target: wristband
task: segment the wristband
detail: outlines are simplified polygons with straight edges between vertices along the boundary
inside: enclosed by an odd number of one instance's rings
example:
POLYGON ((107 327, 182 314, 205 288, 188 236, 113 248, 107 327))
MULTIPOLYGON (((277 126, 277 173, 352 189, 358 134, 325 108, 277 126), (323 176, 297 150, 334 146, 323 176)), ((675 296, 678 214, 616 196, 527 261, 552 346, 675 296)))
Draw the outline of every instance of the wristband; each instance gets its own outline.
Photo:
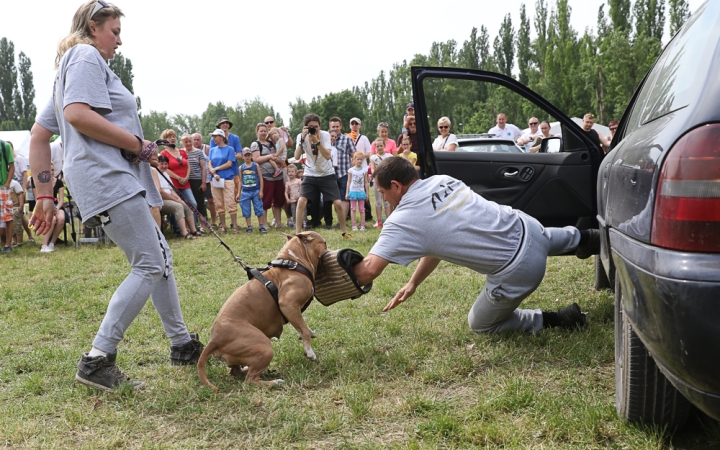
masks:
POLYGON ((141 162, 146 162, 150 160, 156 153, 157 147, 157 143, 151 142, 146 146, 141 138, 137 136, 135 136, 141 144, 141 150, 138 155, 128 152, 121 150, 122 156, 132 164, 137 166, 141 162))
POLYGON ((36 202, 37 200, 50 199, 54 201, 56 199, 52 196, 39 196, 35 198, 36 202))

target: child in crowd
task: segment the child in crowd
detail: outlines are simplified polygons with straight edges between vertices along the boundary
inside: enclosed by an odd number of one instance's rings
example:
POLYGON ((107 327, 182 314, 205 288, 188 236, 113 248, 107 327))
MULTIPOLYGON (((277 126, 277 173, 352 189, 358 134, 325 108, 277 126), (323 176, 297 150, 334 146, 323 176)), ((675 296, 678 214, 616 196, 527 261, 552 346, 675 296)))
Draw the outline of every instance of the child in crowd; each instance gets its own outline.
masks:
MULTIPOLYGON (((375 173, 377 165, 386 159, 394 156, 390 153, 385 153, 385 142, 382 137, 378 137, 373 144, 377 152, 377 153, 370 156, 372 173, 375 173)), ((376 228, 382 228, 382 215, 383 205, 384 203, 386 217, 390 216, 391 210, 390 204, 387 202, 383 202, 382 197, 377 188, 377 183, 373 185, 375 197, 375 204, 377 217, 376 228)))
POLYGON ((10 190, 10 195, 13 205, 13 241, 13 245, 16 246, 22 245, 23 239, 23 216, 25 200, 25 193, 20 183, 15 179, 11 181, 10 190))
POLYGON ((263 198, 263 180, 259 165, 252 161, 252 151, 248 148, 243 148, 243 154, 244 163, 240 167, 241 186, 240 203, 242 214, 246 221, 248 234, 252 233, 251 212, 251 206, 255 209, 255 214, 258 218, 260 233, 267 234, 262 198, 263 198))
POLYGON ((416 170, 421 169, 416 165, 417 159, 417 154, 411 151, 411 141, 409 137, 404 137, 401 146, 402 152, 397 155, 411 162, 414 166, 416 170))
MULTIPOLYGON (((268 141, 274 144, 276 148, 276 156, 284 162, 287 154, 285 142, 280 136, 280 131, 276 128, 274 128, 268 132, 268 141)), ((277 163, 271 159, 269 162, 274 169, 273 178, 280 176, 283 172, 281 167, 279 167, 277 163)))
POLYGON ((336 131, 331 131, 329 132, 331 139, 331 159, 332 165, 337 174, 338 166, 337 149, 334 144, 337 138, 338 134, 336 131))
POLYGON ((285 194, 286 202, 290 208, 290 218, 288 225, 289 227, 293 228, 295 227, 297 202, 299 198, 301 183, 300 178, 297 177, 298 171, 297 167, 293 164, 290 164, 287 169, 288 181, 286 184, 285 194))
POLYGON ((359 209, 361 221, 360 231, 365 231, 365 201, 369 196, 369 185, 367 167, 363 167, 363 163, 365 159, 364 153, 360 151, 356 151, 353 155, 353 165, 348 171, 348 178, 345 198, 350 201, 352 226, 352 231, 357 231, 356 216, 356 210, 359 209))

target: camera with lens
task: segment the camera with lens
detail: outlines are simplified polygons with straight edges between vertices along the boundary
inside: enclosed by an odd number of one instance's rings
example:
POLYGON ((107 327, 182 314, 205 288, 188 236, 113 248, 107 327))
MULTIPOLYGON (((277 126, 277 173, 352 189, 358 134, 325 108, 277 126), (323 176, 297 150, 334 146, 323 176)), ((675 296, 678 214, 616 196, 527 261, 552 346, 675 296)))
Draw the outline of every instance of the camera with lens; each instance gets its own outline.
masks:
POLYGON ((308 133, 313 135, 316 134, 316 133, 317 130, 315 126, 308 126, 308 133))

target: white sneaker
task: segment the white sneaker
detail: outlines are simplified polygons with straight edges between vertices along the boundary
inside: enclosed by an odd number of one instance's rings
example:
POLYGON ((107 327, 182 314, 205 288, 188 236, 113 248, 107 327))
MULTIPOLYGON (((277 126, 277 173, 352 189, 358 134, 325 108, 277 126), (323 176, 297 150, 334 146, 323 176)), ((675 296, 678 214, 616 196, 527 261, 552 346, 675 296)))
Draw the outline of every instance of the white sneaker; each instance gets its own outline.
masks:
POLYGON ((358 231, 358 227, 356 226, 352 226, 352 231, 358 231))
POLYGON ((54 245, 55 244, 51 243, 47 245, 42 245, 40 252, 45 253, 53 252, 54 250, 54 245))
POLYGON ((273 219, 270 225, 270 227, 275 227, 276 225, 276 219, 273 219))
POLYGON ((359 230, 359 231, 363 232, 367 230, 366 229, 364 226, 361 226, 359 230))

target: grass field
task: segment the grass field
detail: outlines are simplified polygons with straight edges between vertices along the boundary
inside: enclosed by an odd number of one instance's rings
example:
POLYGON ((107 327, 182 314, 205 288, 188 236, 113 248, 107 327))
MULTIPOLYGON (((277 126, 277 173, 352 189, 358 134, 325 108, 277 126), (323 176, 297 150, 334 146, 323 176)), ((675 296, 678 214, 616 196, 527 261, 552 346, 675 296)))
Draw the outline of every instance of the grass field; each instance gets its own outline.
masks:
MULTIPOLYGON (((620 449, 713 448, 720 446, 720 428, 716 422, 695 415, 686 429, 673 435, 661 430, 627 425, 616 416, 614 404, 613 303, 611 291, 595 292, 592 288, 592 259, 581 261, 573 257, 550 258, 545 283, 524 303, 524 307, 554 309, 576 300, 588 314, 589 327, 579 332, 551 330, 532 337, 516 334, 496 336, 475 335, 467 326, 466 313, 484 283, 484 277, 444 262, 408 302, 387 314, 379 311, 408 279, 414 267, 390 266, 367 296, 325 307, 315 301, 304 315, 317 336, 313 344, 319 360, 308 361, 291 325, 274 345, 275 355, 268 377, 286 379, 284 387, 271 390, 242 384, 242 380, 230 377, 223 363, 211 358, 207 375, 222 391, 218 395, 200 384, 195 368, 172 368, 168 361, 169 344, 150 301, 130 328, 119 348, 118 364, 126 373, 147 383, 146 390, 99 393, 73 381, 80 352, 87 351, 114 289, 130 270, 118 247, 58 247, 54 254, 40 254, 38 246, 25 245, 0 260, 0 447, 47 448, 409 448, 616 448, 620 449)), ((186 323, 206 342, 216 313, 233 290, 246 281, 244 273, 212 236, 193 241, 171 240, 177 280, 186 323)), ((227 242, 248 263, 259 266, 272 259, 286 239, 277 231, 265 235, 225 235, 227 242)), ((339 230, 321 231, 331 248, 351 247, 367 254, 379 231, 356 233, 353 243, 341 242, 339 230)))

